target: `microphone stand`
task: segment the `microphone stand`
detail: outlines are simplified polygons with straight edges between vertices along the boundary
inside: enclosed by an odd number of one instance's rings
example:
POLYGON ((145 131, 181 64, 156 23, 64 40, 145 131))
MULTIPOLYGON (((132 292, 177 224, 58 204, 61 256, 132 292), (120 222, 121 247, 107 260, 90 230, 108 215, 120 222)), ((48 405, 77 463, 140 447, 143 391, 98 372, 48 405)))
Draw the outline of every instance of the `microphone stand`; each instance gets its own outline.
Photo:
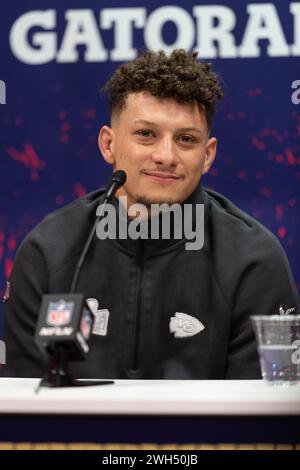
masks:
POLYGON ((113 384, 115 382, 111 380, 88 380, 80 379, 82 380, 75 379, 69 374, 68 369, 68 351, 67 347, 63 345, 59 345, 54 348, 48 370, 45 376, 41 380, 36 391, 37 393, 40 387, 58 388, 65 387, 84 386, 113 384))
MULTIPOLYGON (((68 346, 61 344, 57 344, 52 348, 51 355, 52 355, 46 375, 41 380, 36 391, 37 393, 41 386, 48 387, 63 387, 84 386, 113 384, 114 380, 78 380, 73 378, 68 372, 69 352, 68 346)), ((126 180, 126 173, 120 170, 113 174, 111 183, 106 192, 105 198, 100 212, 93 226, 86 243, 83 249, 74 274, 71 286, 70 293, 74 294, 76 290, 81 269, 95 234, 97 226, 103 215, 107 202, 111 200, 118 188, 124 184, 126 180)))
POLYGON ((106 205, 109 200, 110 199, 106 197, 103 202, 100 214, 98 216, 90 233, 87 241, 84 247, 79 260, 76 266, 75 274, 74 275, 71 286, 70 292, 71 294, 75 293, 77 287, 80 271, 85 260, 86 256, 91 244, 95 234, 97 227, 97 226, 103 215, 106 205))

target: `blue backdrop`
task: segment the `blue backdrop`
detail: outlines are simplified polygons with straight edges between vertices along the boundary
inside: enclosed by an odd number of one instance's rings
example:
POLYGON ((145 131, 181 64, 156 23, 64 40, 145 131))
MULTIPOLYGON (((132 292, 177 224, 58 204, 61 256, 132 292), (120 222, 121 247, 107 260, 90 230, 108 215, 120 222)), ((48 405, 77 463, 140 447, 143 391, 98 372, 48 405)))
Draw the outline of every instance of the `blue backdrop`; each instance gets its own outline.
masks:
POLYGON ((226 98, 219 108, 213 131, 219 141, 218 156, 213 169, 202 183, 228 196, 233 202, 267 226, 280 240, 288 255, 297 285, 300 290, 300 223, 299 219, 300 197, 300 124, 298 83, 292 84, 300 78, 300 2, 278 1, 269 2, 247 1, 175 1, 171 3, 159 1, 62 1, 16 1, 0 3, 0 102, 5 103, 0 105, 0 150, 1 164, 0 183, 1 199, 0 222, 0 282, 2 294, 11 269, 16 249, 24 237, 47 213, 104 184, 110 173, 110 167, 104 163, 97 147, 99 127, 108 121, 106 99, 98 92, 117 65, 136 56, 141 49, 183 47, 190 50, 198 49, 203 60, 212 62, 215 70, 222 75, 226 98))

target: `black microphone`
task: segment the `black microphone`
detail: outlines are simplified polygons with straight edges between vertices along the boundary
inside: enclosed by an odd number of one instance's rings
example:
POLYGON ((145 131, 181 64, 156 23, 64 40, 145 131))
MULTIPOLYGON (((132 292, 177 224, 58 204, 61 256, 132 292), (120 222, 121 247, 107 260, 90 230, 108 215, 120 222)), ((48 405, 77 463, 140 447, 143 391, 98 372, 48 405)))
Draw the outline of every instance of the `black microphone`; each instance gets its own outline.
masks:
POLYGON ((54 294, 48 294, 43 296, 42 302, 35 334, 35 341, 41 350, 50 354, 51 358, 48 371, 46 375, 39 384, 43 386, 55 387, 81 385, 91 385, 113 383, 113 381, 89 382, 79 382, 73 379, 68 373, 67 368, 69 359, 76 360, 84 360, 86 355, 89 351, 89 347, 88 343, 92 331, 94 320, 94 316, 82 293, 75 293, 77 286, 80 272, 95 234, 97 226, 103 215, 106 205, 112 198, 120 187, 125 184, 126 178, 126 174, 122 169, 114 172, 105 193, 104 201, 102 204, 101 210, 91 230, 83 249, 75 270, 70 289, 70 293, 54 294))
POLYGON ((79 260, 77 264, 73 279, 71 285, 70 293, 75 293, 80 272, 80 271, 84 262, 91 243, 94 237, 96 230, 97 226, 103 215, 107 202, 112 199, 118 189, 125 184, 127 176, 124 170, 118 170, 113 173, 110 182, 106 191, 104 201, 102 205, 102 209, 96 220, 94 225, 90 233, 79 260))
POLYGON ((113 173, 113 174, 105 196, 105 204, 109 199, 110 201, 115 194, 117 190, 118 189, 125 184, 127 177, 126 172, 122 170, 118 170, 113 173))

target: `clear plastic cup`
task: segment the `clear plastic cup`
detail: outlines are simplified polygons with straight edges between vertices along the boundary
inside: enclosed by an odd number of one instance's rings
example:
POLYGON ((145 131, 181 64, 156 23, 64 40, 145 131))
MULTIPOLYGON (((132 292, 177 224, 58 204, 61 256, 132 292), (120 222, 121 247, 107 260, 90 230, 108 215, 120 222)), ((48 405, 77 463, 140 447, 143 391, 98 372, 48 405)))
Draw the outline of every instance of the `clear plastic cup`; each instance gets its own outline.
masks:
POLYGON ((268 316, 252 316, 251 318, 257 341, 262 376, 269 384, 300 384, 300 315, 272 315, 268 316))

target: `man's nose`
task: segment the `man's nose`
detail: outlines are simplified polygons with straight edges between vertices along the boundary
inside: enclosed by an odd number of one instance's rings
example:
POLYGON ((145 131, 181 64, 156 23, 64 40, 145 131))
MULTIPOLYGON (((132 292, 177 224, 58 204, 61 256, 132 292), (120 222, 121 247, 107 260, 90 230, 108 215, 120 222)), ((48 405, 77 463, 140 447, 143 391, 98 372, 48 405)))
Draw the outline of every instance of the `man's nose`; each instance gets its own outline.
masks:
POLYGON ((175 166, 178 162, 178 158, 176 146, 172 138, 166 137, 157 142, 156 147, 152 154, 152 158, 154 162, 169 167, 175 166))

